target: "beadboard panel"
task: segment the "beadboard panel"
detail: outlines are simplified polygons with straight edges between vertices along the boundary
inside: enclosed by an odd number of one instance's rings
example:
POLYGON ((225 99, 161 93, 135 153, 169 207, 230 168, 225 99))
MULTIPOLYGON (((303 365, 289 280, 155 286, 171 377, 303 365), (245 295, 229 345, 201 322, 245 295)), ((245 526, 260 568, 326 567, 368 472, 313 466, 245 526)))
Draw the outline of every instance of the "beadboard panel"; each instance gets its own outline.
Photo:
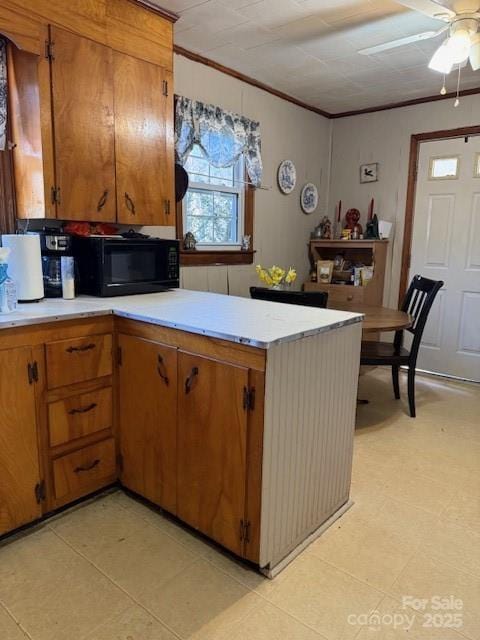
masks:
POLYGON ((262 494, 262 524, 260 550, 260 566, 272 568, 335 513, 349 499, 353 445, 361 337, 361 323, 274 347, 267 354, 262 494))

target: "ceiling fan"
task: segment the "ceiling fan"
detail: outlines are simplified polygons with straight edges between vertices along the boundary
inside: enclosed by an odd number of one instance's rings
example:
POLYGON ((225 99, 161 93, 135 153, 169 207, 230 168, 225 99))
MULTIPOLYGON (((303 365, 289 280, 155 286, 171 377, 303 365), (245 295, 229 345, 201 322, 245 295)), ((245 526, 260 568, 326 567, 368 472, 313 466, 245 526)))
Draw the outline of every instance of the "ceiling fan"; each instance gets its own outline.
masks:
POLYGON ((480 0, 396 0, 397 3, 445 23, 437 30, 432 30, 401 38, 360 50, 360 54, 369 55, 393 49, 408 44, 435 38, 448 31, 447 37, 435 52, 429 63, 429 68, 444 74, 449 74, 454 66, 464 66, 469 60, 473 70, 480 70, 480 0))

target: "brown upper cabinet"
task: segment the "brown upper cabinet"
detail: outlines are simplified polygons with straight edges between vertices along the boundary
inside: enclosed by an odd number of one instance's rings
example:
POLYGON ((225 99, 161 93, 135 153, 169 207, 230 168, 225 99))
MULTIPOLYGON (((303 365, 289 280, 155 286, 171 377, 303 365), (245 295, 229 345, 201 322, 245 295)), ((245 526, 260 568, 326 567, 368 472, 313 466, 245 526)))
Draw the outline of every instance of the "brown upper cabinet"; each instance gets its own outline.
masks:
POLYGON ((114 106, 112 50, 91 40, 52 26, 50 31, 52 96, 56 183, 54 196, 57 207, 57 217, 67 220, 115 221, 115 165, 114 132, 114 106))
POLYGON ((172 61, 173 57, 172 16, 158 15, 127 0, 89 0, 93 15, 65 11, 63 2, 56 0, 38 0, 34 11, 27 11, 20 0, 11 0, 13 10, 0 7, 0 31, 12 40, 9 49, 9 93, 14 162, 18 218, 51 218, 146 225, 175 225, 172 61))
POLYGON ((169 114, 172 109, 171 74, 160 67, 136 58, 115 51, 114 58, 115 129, 115 147, 117 194, 117 221, 124 224, 171 225, 174 217, 172 167, 172 150, 168 128, 172 126, 169 114))

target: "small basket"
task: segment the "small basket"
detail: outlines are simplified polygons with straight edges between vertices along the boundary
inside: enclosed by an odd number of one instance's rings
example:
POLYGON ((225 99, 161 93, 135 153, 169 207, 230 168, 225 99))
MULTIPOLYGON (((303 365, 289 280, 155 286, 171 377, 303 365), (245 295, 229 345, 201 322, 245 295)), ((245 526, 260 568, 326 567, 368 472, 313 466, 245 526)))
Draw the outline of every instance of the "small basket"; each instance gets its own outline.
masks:
POLYGON ((332 276, 332 281, 341 282, 350 282, 351 280, 352 271, 350 270, 334 270, 332 276))

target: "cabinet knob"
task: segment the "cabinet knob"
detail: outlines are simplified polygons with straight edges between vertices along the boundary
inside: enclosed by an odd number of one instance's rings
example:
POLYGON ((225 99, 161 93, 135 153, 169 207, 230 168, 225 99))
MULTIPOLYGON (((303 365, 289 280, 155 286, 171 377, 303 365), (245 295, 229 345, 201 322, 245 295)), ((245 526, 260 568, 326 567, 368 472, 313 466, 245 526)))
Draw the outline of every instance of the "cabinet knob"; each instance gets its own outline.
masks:
POLYGON ((126 191, 125 196, 126 206, 129 211, 132 215, 135 215, 135 205, 133 200, 126 191))
POLYGON ((96 345, 93 343, 88 343, 88 344, 76 347, 74 346, 70 346, 65 350, 69 353, 79 352, 83 352, 88 351, 94 349, 96 345))
POLYGON ((100 212, 101 210, 105 205, 107 201, 108 195, 108 190, 105 190, 99 200, 97 206, 97 212, 100 212))
POLYGON ((159 353, 157 360, 157 370, 160 377, 164 382, 167 387, 169 384, 169 379, 167 375, 166 368, 163 358, 159 353))
POLYGON ((199 375, 199 371, 198 367, 193 367, 189 376, 186 380, 185 383, 185 392, 186 394, 190 393, 195 377, 199 375))
POLYGON ((100 459, 95 459, 89 464, 82 466, 76 467, 74 470, 75 473, 79 473, 89 471, 96 467, 100 463, 100 459))
POLYGON ((69 415, 72 415, 86 413, 92 410, 97 407, 97 403, 91 403, 91 404, 85 407, 79 408, 74 408, 68 411, 69 415))
POLYGON ((347 295, 347 301, 353 301, 353 295, 349 295, 348 297, 347 295))

